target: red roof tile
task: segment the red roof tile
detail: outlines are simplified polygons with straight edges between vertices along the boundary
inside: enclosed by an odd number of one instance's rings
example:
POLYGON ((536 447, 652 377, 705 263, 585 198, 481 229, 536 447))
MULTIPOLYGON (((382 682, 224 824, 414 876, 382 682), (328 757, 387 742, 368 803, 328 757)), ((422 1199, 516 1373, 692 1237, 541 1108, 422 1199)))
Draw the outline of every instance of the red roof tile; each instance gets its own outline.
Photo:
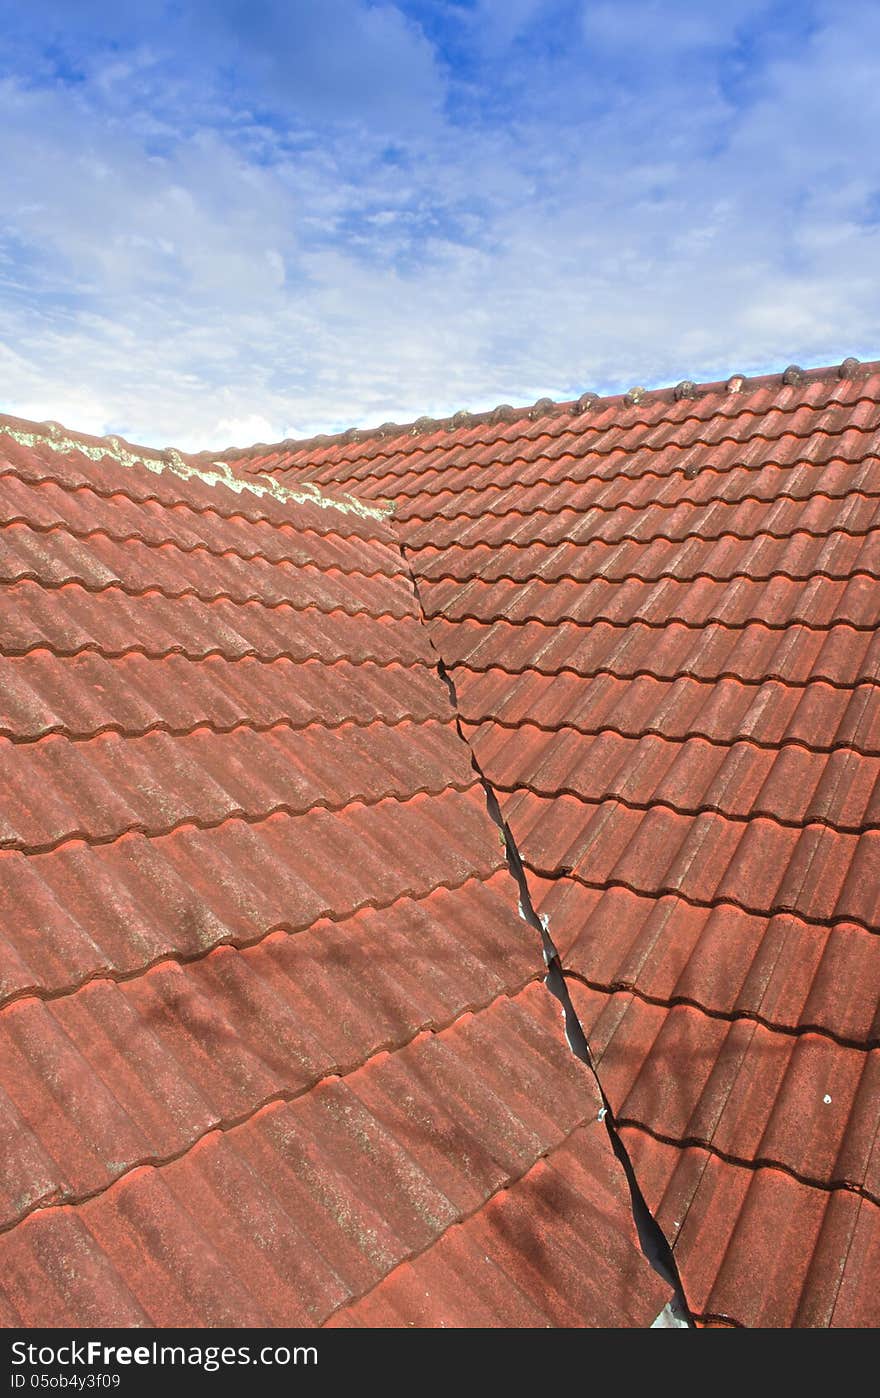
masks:
POLYGON ((513 1188, 493 1196, 464 1228, 454 1224, 426 1253, 390 1272, 383 1282, 357 1302, 336 1312, 329 1323, 332 1327, 425 1326, 441 1313, 447 1326, 482 1327, 499 1323, 517 1327, 568 1327, 581 1325, 587 1284, 596 1323, 615 1327, 630 1313, 632 1292, 640 1284, 633 1272, 634 1255, 626 1248, 615 1217, 620 1203, 617 1170, 612 1170, 603 1125, 593 1120, 536 1163, 513 1188), (591 1276, 585 1277, 584 1258, 591 1257, 591 1276))
POLYGON ((0 1121, 6 1148, 0 1167, 0 1322, 9 1325, 314 1325, 391 1297, 410 1264, 429 1293, 417 1323, 650 1324, 670 1295, 639 1249, 625 1177, 612 1153, 593 1076, 567 1049, 559 1008, 542 985, 541 942, 522 915, 499 835, 451 708, 407 567, 385 514, 337 493, 234 478, 228 467, 0 420, 0 748, 7 785, 0 815, 0 1121), (471 1268, 451 1292, 450 1271, 471 1268))
MULTIPOLYGON (((536 901, 561 954, 604 1088, 649 1205, 672 1243, 689 1302, 704 1324, 877 1325, 880 1212, 876 1155, 880 889, 880 652, 877 641, 880 547, 880 364, 835 369, 620 399, 579 402, 234 453, 240 474, 263 469, 287 484, 309 481, 396 504, 393 519, 457 699, 464 731, 509 823, 536 901)), ((383 1284, 362 1315, 417 1316, 421 1279, 411 1268, 383 1284)))
MULTIPOLYGON (((565 1324, 642 1322, 662 1305, 666 1290, 619 1227, 628 1205, 622 1174, 595 1130, 598 1099, 588 1073, 569 1053, 557 1028, 551 1000, 539 985, 510 1000, 506 995, 437 1034, 422 1033, 394 1052, 379 1052, 351 1073, 328 1077, 287 1100, 279 1093, 238 1120, 204 1128, 193 1146, 165 1162, 132 1168, 94 1196, 33 1211, 1 1239, 9 1324, 281 1325, 322 1323, 347 1303, 370 1293, 409 1258, 436 1290, 434 1304, 422 1305, 420 1324, 461 1323, 443 1285, 445 1255, 464 1237, 470 1250, 501 1251, 501 1266, 528 1285, 518 1303, 559 1324, 561 1302, 553 1296, 554 1273, 566 1278, 565 1324), (534 1169, 545 1154, 558 1171, 556 1149, 581 1126, 587 1130, 567 1148, 574 1162, 549 1200, 534 1169), (620 1260, 611 1297, 594 1269, 598 1222, 614 1239, 620 1260), (553 1261, 546 1269, 534 1267, 536 1229, 553 1261), (535 1192, 544 1208, 522 1221, 522 1209, 535 1192), (553 1105, 539 1110, 550 1080, 555 1086, 553 1105), (520 1242, 511 1237, 511 1214, 525 1232, 520 1242), (432 1251, 459 1224, 448 1249, 432 1251), (499 1193, 513 1185, 511 1203, 499 1204, 499 1193), (575 1205, 564 1218, 556 1214, 563 1201, 575 1205), (589 1168, 600 1157, 606 1177, 589 1168)), ((510 1283, 483 1295, 481 1322, 511 1324, 510 1283)))
POLYGON ((649 1204, 686 1264, 691 1304, 708 1321, 730 1321, 742 1325, 779 1327, 876 1326, 876 1277, 880 1253, 880 1213, 875 1204, 846 1190, 817 1189, 804 1184, 779 1169, 763 1167, 742 1168, 700 1148, 662 1143, 637 1128, 624 1127, 622 1134, 649 1204))

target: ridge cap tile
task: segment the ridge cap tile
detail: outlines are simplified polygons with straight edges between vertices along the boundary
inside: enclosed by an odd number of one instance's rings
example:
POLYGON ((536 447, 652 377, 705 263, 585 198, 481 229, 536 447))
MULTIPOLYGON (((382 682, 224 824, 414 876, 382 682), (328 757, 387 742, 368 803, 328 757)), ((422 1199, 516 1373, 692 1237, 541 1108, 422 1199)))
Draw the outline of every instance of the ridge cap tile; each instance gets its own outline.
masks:
MULTIPOLYGON (((725 380, 698 382, 686 379, 670 387, 636 388, 603 396, 588 390, 575 399, 555 400, 545 396, 533 404, 516 407, 504 404, 475 413, 464 410, 439 418, 422 416, 406 423, 386 422, 377 427, 351 427, 335 433, 322 433, 308 438, 290 438, 271 444, 259 443, 247 448, 230 447, 213 454, 228 462, 242 461, 251 457, 374 442, 441 433, 468 431, 485 424, 533 423, 559 417, 576 417, 599 410, 626 409, 638 406, 670 406, 716 395, 757 393, 775 389, 781 392, 790 388, 808 388, 814 384, 835 384, 865 380, 880 371, 880 359, 863 362, 850 356, 841 363, 803 370, 792 364, 782 372, 753 375, 734 374, 725 380)), ((206 459, 211 453, 203 452, 199 455, 206 459)))

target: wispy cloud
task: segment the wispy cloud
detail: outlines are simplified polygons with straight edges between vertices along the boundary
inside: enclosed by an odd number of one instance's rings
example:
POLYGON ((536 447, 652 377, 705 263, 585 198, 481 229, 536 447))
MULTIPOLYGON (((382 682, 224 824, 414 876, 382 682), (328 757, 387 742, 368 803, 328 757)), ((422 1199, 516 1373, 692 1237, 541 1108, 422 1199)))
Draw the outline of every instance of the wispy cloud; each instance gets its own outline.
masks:
POLYGON ((0 369, 4 409, 153 443, 198 448, 568 393, 762 369, 878 352, 880 229, 879 95, 876 74, 880 13, 874 4, 730 2, 721 13, 701 3, 580 4, 570 0, 387 4, 350 0, 113 6, 92 0, 74 7, 37 0, 10 13, 0 94, 0 369))

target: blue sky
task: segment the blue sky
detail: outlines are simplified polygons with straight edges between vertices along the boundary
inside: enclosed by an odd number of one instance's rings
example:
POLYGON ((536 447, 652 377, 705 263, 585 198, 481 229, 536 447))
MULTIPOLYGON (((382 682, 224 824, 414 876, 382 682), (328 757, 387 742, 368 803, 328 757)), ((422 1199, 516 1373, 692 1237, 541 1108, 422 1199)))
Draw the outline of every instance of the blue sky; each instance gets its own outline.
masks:
POLYGON ((151 444, 200 449, 517 402, 646 386, 880 355, 880 6, 874 0, 696 3, 685 0, 413 0, 399 4, 354 0, 75 0, 1 1, 0 38, 0 409, 151 444))

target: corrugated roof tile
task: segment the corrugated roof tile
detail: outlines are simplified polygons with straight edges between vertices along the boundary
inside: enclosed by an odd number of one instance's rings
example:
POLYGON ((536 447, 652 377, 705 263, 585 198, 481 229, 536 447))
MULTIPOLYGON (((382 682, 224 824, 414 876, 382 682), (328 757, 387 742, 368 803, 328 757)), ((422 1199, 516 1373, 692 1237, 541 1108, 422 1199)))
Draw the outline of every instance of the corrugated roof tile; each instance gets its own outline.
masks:
MULTIPOLYGON (((8 1147, 0 1166, 0 1318, 10 1325, 317 1325, 415 1258, 433 1290, 424 1323, 440 1325, 475 1313, 443 1288, 447 1235, 472 1258, 496 1230, 494 1203, 599 1111, 592 1075, 569 1054, 558 1009, 542 984, 541 942, 522 914, 499 836, 440 676, 408 568, 386 516, 342 494, 234 478, 227 464, 147 451, 0 420, 0 754, 8 782, 0 820, 0 1114, 8 1147)), ((538 1315, 540 1323, 648 1325, 670 1294, 640 1253, 624 1178, 604 1131, 588 1145, 589 1172, 569 1164, 560 1181, 570 1210, 599 1208, 604 1251, 614 1242, 621 1277, 600 1288, 594 1276, 599 1241, 564 1218, 541 1218, 542 1238, 578 1301, 547 1309, 536 1272, 517 1290, 527 1239, 507 1238, 498 1287, 478 1308, 487 1325, 538 1315)), ((540 1206, 526 1188, 504 1219, 540 1206)))

